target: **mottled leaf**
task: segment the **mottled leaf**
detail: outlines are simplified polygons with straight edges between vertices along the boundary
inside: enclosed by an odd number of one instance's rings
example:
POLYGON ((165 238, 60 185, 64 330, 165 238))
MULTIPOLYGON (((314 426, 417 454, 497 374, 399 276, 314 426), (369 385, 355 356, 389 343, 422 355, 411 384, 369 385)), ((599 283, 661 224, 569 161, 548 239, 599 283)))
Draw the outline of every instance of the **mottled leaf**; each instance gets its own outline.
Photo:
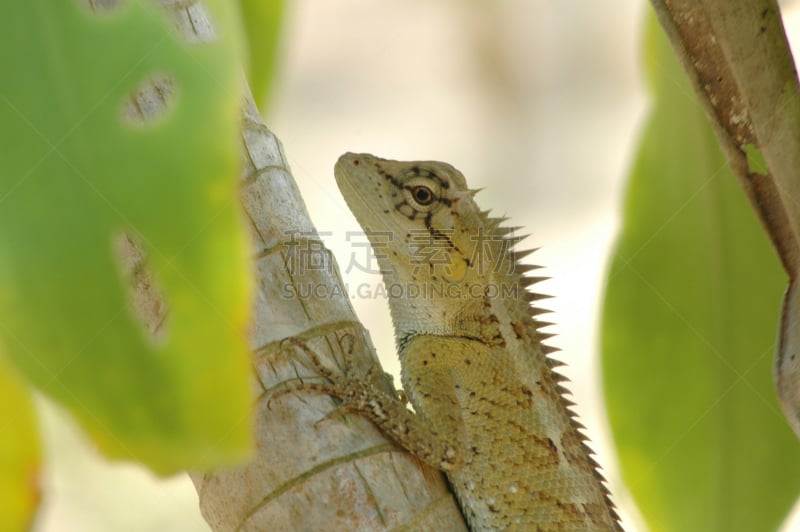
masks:
MULTIPOLYGON (((0 71, 5 72, 0 94, 0 336, 9 357, 34 384, 69 408, 105 452, 112 456, 141 460, 159 472, 212 466, 242 457, 250 445, 248 369, 245 332, 248 307, 246 237, 237 209, 239 75, 234 43, 227 41, 183 46, 167 25, 166 17, 146 3, 125 1, 120 8, 95 14, 78 2, 6 2, 0 10, 0 71), (123 232, 143 243, 155 285, 159 287, 169 308, 164 338, 153 342, 132 313, 125 266, 114 256, 123 232), (155 120, 133 121, 128 99, 156 79, 168 104, 155 120)), ((210 1, 218 36, 230 35, 229 15, 222 1, 210 1)), ((146 100, 137 104, 146 115, 146 100)))

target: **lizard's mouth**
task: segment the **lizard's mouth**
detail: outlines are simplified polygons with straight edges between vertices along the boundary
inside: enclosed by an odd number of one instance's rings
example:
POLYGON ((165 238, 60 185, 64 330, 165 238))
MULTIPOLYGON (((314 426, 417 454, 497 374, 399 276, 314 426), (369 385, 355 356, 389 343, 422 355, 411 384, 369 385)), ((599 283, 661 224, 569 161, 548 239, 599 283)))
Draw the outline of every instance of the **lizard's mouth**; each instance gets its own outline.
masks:
POLYGON ((338 187, 348 206, 361 226, 368 226, 375 231, 386 228, 385 221, 381 223, 382 217, 377 214, 385 208, 375 202, 380 201, 384 198, 370 198, 363 192, 367 188, 378 188, 382 183, 374 183, 374 177, 370 174, 376 160, 371 155, 348 152, 341 156, 337 161, 334 167, 334 174, 338 187), (365 207, 372 215, 367 215, 364 211, 365 207))

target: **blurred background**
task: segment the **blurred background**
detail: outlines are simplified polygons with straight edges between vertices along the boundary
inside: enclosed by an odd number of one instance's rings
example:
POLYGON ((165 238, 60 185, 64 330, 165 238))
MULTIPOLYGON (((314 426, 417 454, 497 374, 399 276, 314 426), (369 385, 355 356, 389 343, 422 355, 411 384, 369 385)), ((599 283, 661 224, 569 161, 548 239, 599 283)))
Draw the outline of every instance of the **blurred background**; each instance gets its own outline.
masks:
MULTIPOLYGON (((276 72, 268 106, 262 110, 267 124, 281 140, 315 224, 336 255, 360 318, 370 331, 386 371, 399 374, 386 300, 355 295, 376 291, 381 279, 348 264, 365 264, 364 251, 346 240, 347 231, 361 231, 335 187, 332 170, 336 158, 346 151, 369 152, 385 158, 444 160, 462 171, 473 188, 485 187, 476 200, 532 235, 522 246, 542 248, 527 260, 543 265, 552 279, 536 287, 556 297, 544 305, 553 310, 553 344, 561 348, 578 411, 609 482, 628 531, 645 530, 619 478, 603 410, 597 363, 599 301, 618 222, 623 189, 648 101, 639 71, 640 33, 648 4, 643 0, 617 0, 611 3, 528 0, 467 1, 445 0, 301 0, 287 3, 276 72)), ((45 498, 36 531, 208 531, 199 513, 196 494, 188 478, 158 479, 139 467, 107 462, 98 456, 58 409, 42 400, 45 444, 45 498)), ((797 5, 790 5, 784 14, 789 33, 800 35, 797 5)), ((800 524, 784 528, 800 530, 800 524)))

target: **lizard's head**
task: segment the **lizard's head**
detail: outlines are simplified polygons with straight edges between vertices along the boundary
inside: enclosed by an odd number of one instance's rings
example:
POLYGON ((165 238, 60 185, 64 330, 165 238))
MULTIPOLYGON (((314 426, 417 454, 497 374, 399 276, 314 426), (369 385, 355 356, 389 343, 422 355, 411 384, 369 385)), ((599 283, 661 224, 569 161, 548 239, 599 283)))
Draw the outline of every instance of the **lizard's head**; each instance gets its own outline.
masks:
POLYGON ((385 278, 403 282, 458 281, 467 274, 472 246, 471 235, 475 233, 479 212, 472 199, 473 192, 468 189, 463 175, 449 164, 430 161, 401 162, 381 159, 367 154, 348 154, 339 159, 335 168, 337 183, 348 205, 369 238, 375 255, 384 271, 385 278))
POLYGON ((509 261, 508 242, 497 228, 498 220, 489 218, 480 211, 473 199, 475 191, 468 189, 463 175, 449 164, 430 161, 401 162, 381 159, 367 154, 345 154, 336 162, 335 173, 337 183, 348 205, 367 234, 383 274, 393 313, 415 323, 408 323, 408 329, 422 329, 444 334, 452 331, 466 307, 485 297, 484 293, 490 282, 490 276, 509 261), (423 302, 437 295, 440 300, 437 304, 438 314, 431 314, 431 306, 423 302))

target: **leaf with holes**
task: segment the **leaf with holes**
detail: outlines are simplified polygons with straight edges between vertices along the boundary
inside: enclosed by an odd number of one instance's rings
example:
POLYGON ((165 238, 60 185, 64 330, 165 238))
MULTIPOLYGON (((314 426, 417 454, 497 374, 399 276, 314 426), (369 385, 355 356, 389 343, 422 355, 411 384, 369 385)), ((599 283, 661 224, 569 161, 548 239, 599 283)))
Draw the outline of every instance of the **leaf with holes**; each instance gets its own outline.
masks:
POLYGON ((778 406, 770 374, 784 278, 775 255, 723 157, 701 107, 659 27, 651 20, 648 32, 647 63, 654 99, 628 187, 622 230, 608 278, 602 329, 603 372, 607 406, 625 480, 652 530, 752 531, 776 529, 794 502, 800 488, 800 455, 797 443, 778 406))
MULTIPOLYGON (((237 208, 239 80, 235 44, 228 40, 183 47, 168 28, 163 14, 139 2, 124 2, 120 8, 96 15, 76 2, 37 1, 5 4, 0 11, 0 71, 7 73, 0 91, 0 284, 0 337, 10 358, 35 385, 67 406, 109 456, 138 459, 161 473, 228 463, 245 455, 250 442, 246 331, 248 296, 246 238, 237 208), (127 286, 131 278, 141 289, 157 286, 169 308, 159 341, 151 340, 133 311, 127 286), (149 274, 114 255, 133 240, 141 243, 148 257, 149 274), (165 110, 150 117, 152 98, 164 98, 165 110), (149 81, 155 82, 155 90, 143 91, 149 81)), ((204 2, 213 9, 218 36, 232 34, 224 1, 204 2)))

